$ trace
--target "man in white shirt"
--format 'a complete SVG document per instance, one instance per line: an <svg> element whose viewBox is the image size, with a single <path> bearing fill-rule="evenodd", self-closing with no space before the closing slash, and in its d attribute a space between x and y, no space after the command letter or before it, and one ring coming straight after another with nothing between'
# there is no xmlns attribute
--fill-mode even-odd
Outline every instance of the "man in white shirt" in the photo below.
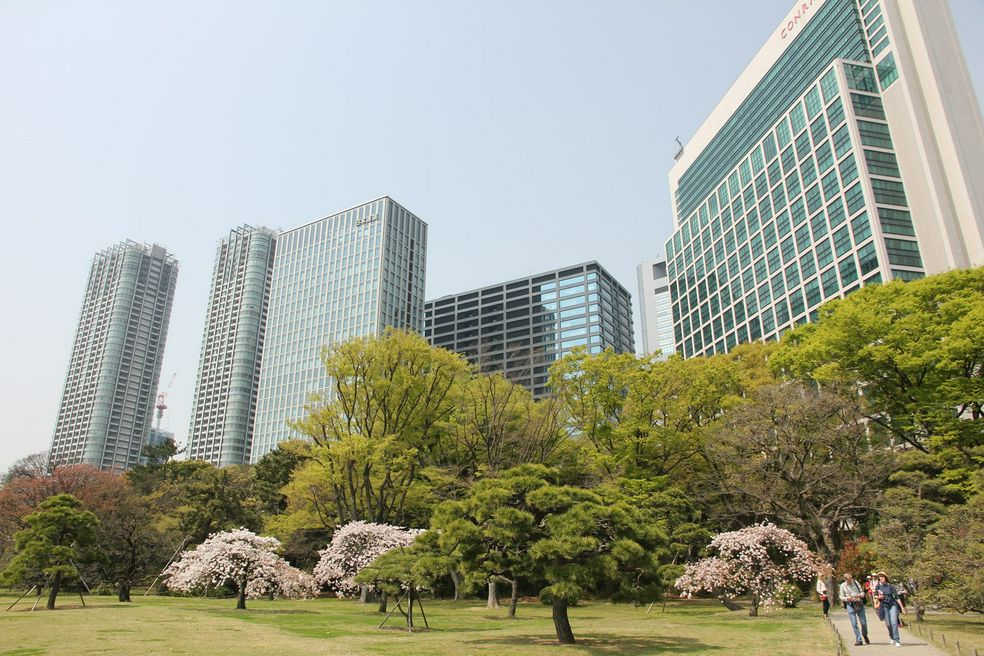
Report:
<svg viewBox="0 0 984 656"><path fill-rule="evenodd" d="M844 581L839 585L839 596L847 611L850 622L856 638L855 645L870 644L868 636L864 604L864 591L850 573L843 574Z"/></svg>

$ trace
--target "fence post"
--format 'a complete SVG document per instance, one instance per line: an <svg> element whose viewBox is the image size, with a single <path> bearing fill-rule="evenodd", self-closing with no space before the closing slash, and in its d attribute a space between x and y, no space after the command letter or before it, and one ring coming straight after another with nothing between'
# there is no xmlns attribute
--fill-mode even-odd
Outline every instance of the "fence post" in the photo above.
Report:
<svg viewBox="0 0 984 656"><path fill-rule="evenodd" d="M941 633L941 639L944 647L946 647L946 643L945 634Z"/></svg>
<svg viewBox="0 0 984 656"><path fill-rule="evenodd" d="M959 640L957 640L955 644L956 644L957 656L961 656L961 650Z"/></svg>

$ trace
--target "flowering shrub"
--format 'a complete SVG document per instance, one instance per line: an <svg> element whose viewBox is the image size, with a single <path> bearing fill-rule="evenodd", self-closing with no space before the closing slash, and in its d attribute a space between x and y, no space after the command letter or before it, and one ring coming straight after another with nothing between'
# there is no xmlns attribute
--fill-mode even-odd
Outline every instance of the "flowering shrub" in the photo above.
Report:
<svg viewBox="0 0 984 656"><path fill-rule="evenodd" d="M794 608L799 601L804 597L799 587L791 583L783 583L777 587L772 598L775 605L787 608Z"/></svg>
<svg viewBox="0 0 984 656"><path fill-rule="evenodd" d="M353 595L359 591L359 585L352 580L361 570L370 564L379 556L392 549L411 545L422 530L404 528L390 525L359 521L355 521L340 527L335 533L326 549L319 552L320 559L314 570L314 577L318 585L334 590L338 596Z"/></svg>
<svg viewBox="0 0 984 656"><path fill-rule="evenodd" d="M809 550L806 544L787 531L767 522L736 531L721 533L712 540L709 549L715 555L687 565L685 572L674 584L685 596L700 592L710 592L729 598L748 593L752 598L752 615L756 615L759 603L772 604L783 604L789 593L780 594L783 585L795 581L808 581L812 579L820 563L819 558Z"/></svg>
<svg viewBox="0 0 984 656"><path fill-rule="evenodd" d="M230 584L235 585L240 594L237 608L245 608L245 600L271 594L291 598L311 597L317 594L317 586L312 576L291 566L275 553L281 543L275 538L258 536L244 527L236 530L216 533L196 548L186 552L164 571L170 589L191 593L203 587Z"/></svg>

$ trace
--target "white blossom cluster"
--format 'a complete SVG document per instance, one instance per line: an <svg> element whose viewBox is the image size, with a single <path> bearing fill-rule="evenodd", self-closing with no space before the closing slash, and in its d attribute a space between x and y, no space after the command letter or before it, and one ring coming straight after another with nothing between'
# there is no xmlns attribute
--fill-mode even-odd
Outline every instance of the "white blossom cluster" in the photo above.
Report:
<svg viewBox="0 0 984 656"><path fill-rule="evenodd" d="M244 527L236 530L215 533L195 549L186 552L165 570L168 587L176 591L191 592L210 586L220 586L230 582L239 589L244 585L247 597L256 598L270 594L290 598L305 598L315 596L319 589L311 575L291 566L276 553L282 544L276 538L258 536Z"/></svg>
<svg viewBox="0 0 984 656"><path fill-rule="evenodd" d="M379 556L394 548L409 546L424 530L404 528L390 525L360 521L353 521L337 529L326 549L319 551L320 559L314 570L314 577L318 584L334 590L339 597L357 594L360 588L352 579L364 568L370 564Z"/></svg>
<svg viewBox="0 0 984 656"><path fill-rule="evenodd" d="M686 596L701 592L718 593L730 598L745 594L757 595L764 604L777 603L776 594L784 584L793 581L810 581L814 575L821 560L810 551L806 544L786 530L766 522L736 531L722 533L715 537L708 548L717 555L687 565L685 572L674 584Z"/></svg>

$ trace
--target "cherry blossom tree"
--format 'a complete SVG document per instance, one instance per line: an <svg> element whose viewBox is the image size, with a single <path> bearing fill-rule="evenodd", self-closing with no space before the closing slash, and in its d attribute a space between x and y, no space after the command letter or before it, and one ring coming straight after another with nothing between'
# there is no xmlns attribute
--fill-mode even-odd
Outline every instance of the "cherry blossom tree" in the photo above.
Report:
<svg viewBox="0 0 984 656"><path fill-rule="evenodd" d="M291 566L276 554L281 545L276 538L259 536L244 528L215 533L195 549L185 552L180 559L168 567L165 573L170 588L178 591L191 592L204 587L228 584L235 585L238 591L237 609L246 609L246 598L276 595L291 598L311 597L317 595L317 586L312 576Z"/></svg>
<svg viewBox="0 0 984 656"><path fill-rule="evenodd" d="M751 616L757 616L759 604L782 603L777 597L785 584L797 581L810 581L815 574L820 563L819 557L808 549L807 545L786 530L767 522L736 531L721 533L714 538L708 548L715 555L687 565L685 572L674 584L686 596L700 592L716 593L724 600L748 593L752 601Z"/></svg>
<svg viewBox="0 0 984 656"><path fill-rule="evenodd" d="M374 561L377 557L394 548L410 546L422 530L410 529L384 524L361 521L355 521L344 525L336 531L326 549L319 551L320 559L314 570L314 577L319 586L331 588L340 597L355 594L360 591L360 585L353 580L358 573Z"/></svg>

